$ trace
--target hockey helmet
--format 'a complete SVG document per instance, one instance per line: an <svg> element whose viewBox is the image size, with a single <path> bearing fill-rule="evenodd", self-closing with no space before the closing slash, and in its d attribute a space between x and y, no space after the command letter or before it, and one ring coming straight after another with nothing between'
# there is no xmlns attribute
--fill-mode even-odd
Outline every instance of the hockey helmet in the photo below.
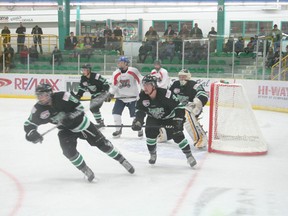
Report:
<svg viewBox="0 0 288 216"><path fill-rule="evenodd" d="M42 83L38 85L35 90L36 94L38 100L41 105L46 105L51 101L52 89L51 85L46 83Z"/></svg>
<svg viewBox="0 0 288 216"><path fill-rule="evenodd" d="M184 68L185 69L181 69L178 73L179 80L181 85L185 85L188 79L189 80L191 79L191 75L189 70ZM182 78L183 77L185 78Z"/></svg>
<svg viewBox="0 0 288 216"><path fill-rule="evenodd" d="M156 87L157 87L157 77L149 74L143 77L145 78L142 79L142 83L143 85L149 83L153 86Z"/></svg>
<svg viewBox="0 0 288 216"><path fill-rule="evenodd" d="M118 60L118 62L124 62L128 64L130 63L130 60L125 56L121 56Z"/></svg>
<svg viewBox="0 0 288 216"><path fill-rule="evenodd" d="M50 84L46 83L39 83L41 84L37 85L35 92L36 92L36 95L43 93L52 93L52 88Z"/></svg>
<svg viewBox="0 0 288 216"><path fill-rule="evenodd" d="M89 69L90 73L91 72L92 68L90 64L85 64L80 67L83 69Z"/></svg>
<svg viewBox="0 0 288 216"><path fill-rule="evenodd" d="M155 60L154 63L154 65L160 65L161 67L161 60Z"/></svg>

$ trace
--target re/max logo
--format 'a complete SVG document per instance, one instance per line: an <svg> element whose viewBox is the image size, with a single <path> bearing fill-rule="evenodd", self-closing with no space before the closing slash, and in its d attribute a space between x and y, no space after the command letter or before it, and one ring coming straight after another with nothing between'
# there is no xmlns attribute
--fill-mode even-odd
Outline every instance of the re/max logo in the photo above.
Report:
<svg viewBox="0 0 288 216"><path fill-rule="evenodd" d="M29 78L31 79L25 78L15 78L14 85L15 90L23 90L27 91L28 90L35 89L37 85L38 85L41 83L46 83L51 85L54 92L55 91L59 91L58 82L61 80L59 79L45 79Z"/></svg>

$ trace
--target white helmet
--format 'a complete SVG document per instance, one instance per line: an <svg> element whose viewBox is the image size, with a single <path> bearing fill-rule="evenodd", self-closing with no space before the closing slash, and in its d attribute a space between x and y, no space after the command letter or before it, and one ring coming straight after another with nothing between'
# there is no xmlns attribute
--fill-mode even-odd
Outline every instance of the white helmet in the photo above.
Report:
<svg viewBox="0 0 288 216"><path fill-rule="evenodd" d="M180 80L180 84L183 85L185 85L188 79L189 81L191 78L191 74L188 69L181 69L178 73L178 77L181 76L185 76L185 79L184 80Z"/></svg>

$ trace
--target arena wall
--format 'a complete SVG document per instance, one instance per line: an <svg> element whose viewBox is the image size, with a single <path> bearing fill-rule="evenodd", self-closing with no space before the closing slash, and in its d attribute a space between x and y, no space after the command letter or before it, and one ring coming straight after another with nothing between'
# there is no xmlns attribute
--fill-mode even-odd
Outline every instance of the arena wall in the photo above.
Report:
<svg viewBox="0 0 288 216"><path fill-rule="evenodd" d="M76 75L53 75L21 74L0 74L0 97L11 98L35 98L34 94L35 88L39 83L44 82L48 83L52 86L54 91L76 91L80 80L80 77ZM288 112L288 82L282 81L251 80L236 80L228 79L227 82L232 83L239 83L243 85L246 92L253 108L267 110L283 112ZM205 89L209 92L211 83L221 81L216 79L200 78L195 79L203 85ZM85 94L84 96L89 97L89 94ZM108 80L112 77L106 77Z"/></svg>

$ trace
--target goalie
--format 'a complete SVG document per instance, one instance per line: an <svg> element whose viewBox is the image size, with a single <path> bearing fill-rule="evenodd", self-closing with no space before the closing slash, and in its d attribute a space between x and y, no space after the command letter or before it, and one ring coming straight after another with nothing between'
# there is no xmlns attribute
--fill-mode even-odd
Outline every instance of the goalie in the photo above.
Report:
<svg viewBox="0 0 288 216"><path fill-rule="evenodd" d="M171 85L170 90L175 94L176 94L179 100L182 104L186 106L186 115L185 113L186 120L184 124L185 129L194 141L194 146L198 148L202 148L207 146L208 141L207 136L205 132L200 124L198 120L203 108L206 104L208 100L208 94L205 90L201 84L199 84L195 81L191 80L191 76L190 72L186 69L182 69L178 74L179 80L176 81ZM161 127L160 132L158 137L158 141L161 142L167 140L167 135L165 129Z"/></svg>

